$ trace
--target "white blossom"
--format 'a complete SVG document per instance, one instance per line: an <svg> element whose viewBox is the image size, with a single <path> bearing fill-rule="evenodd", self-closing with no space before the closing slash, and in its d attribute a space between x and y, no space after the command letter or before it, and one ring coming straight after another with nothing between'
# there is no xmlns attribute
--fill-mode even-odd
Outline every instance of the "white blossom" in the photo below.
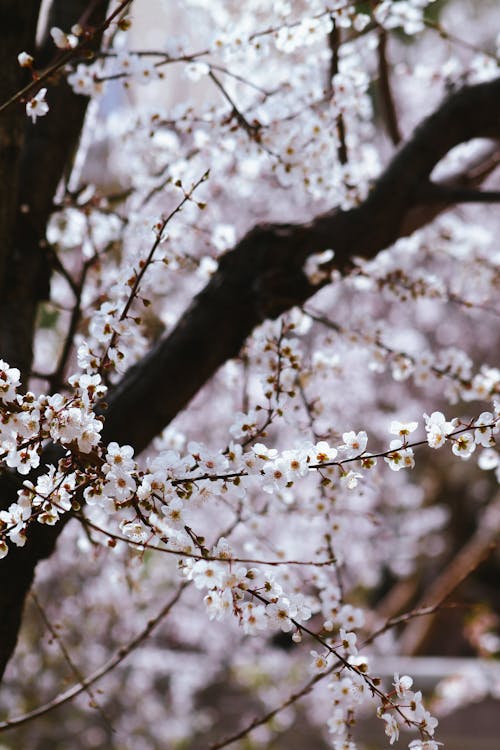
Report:
<svg viewBox="0 0 500 750"><path fill-rule="evenodd" d="M33 98L29 99L26 105L26 112L29 117L31 117L33 123L36 122L37 117L41 117L47 114L49 110L49 106L45 100L47 92L47 88L41 88Z"/></svg>

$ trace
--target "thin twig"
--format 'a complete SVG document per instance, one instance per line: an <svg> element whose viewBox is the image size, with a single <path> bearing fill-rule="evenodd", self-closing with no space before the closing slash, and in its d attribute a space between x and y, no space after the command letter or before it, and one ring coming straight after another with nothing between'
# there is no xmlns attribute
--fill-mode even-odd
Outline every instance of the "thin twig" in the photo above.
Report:
<svg viewBox="0 0 500 750"><path fill-rule="evenodd" d="M322 673L314 675L299 691L293 693L282 703L259 717L254 719L238 732L210 746L209 750L219 750L246 736L254 729L267 723L277 715L311 692L317 683L332 675L341 665L341 661L339 660ZM381 627L376 630L362 642L361 648L370 644L380 636L400 623L408 622L414 618L432 615L439 609L445 607L444 601L451 593L450 589L445 597L433 606L420 608L396 617L391 618ZM447 605L450 607L455 605Z"/></svg>
<svg viewBox="0 0 500 750"><path fill-rule="evenodd" d="M95 524L83 516L79 515L75 515L82 525L115 541L122 542L140 549L147 549L158 552L169 554L183 558L219 562L224 563L230 566L235 563L257 565L273 566L273 567L285 565L322 567L329 566L335 563L335 559L320 560L316 561L312 560L295 560L291 559L277 560L265 560L252 558L228 557L223 557L213 556L209 554L198 554L182 550L159 547L146 542L133 540L105 529ZM190 529L188 533L193 541L194 532ZM221 536L225 537L229 536L226 530Z"/></svg>
<svg viewBox="0 0 500 750"><path fill-rule="evenodd" d="M260 139L260 123L250 123L243 114L217 76L210 69L208 76L213 82L230 105L232 110L232 115L240 126L244 129L252 140L259 141Z"/></svg>
<svg viewBox="0 0 500 750"><path fill-rule="evenodd" d="M178 588L175 594L156 616L149 621L144 629L134 638L115 652L113 656L103 665L89 676L43 705L31 711L0 723L0 732L19 726L48 713L71 700L78 695L87 690L92 685L115 668L119 664L133 651L145 641L157 626L169 613L180 597L184 589L188 586L190 582L183 582Z"/></svg>
<svg viewBox="0 0 500 750"><path fill-rule="evenodd" d="M142 280L145 274L152 262L157 249L164 238L164 231L169 223L182 209L187 202L191 200L193 194L200 185L208 179L209 173L208 169L191 187L189 191L184 193L184 198L180 202L159 225L156 229L156 238L151 247L145 260L140 263L139 270L134 272L135 277L127 300L119 317L120 322L125 320L132 305L137 295ZM119 333L114 330L109 342L104 353L101 358L100 372L104 369L107 363L109 351L114 347L119 337Z"/></svg>
<svg viewBox="0 0 500 750"><path fill-rule="evenodd" d="M80 670L75 663L72 658L62 639L51 622L35 591L31 591L31 596L40 615L45 625L49 631L52 637L57 643L65 661L83 689L88 695L90 699L90 706L98 710L104 721L110 728L114 732L112 725L108 717L98 702L90 686L85 684L85 679Z"/></svg>

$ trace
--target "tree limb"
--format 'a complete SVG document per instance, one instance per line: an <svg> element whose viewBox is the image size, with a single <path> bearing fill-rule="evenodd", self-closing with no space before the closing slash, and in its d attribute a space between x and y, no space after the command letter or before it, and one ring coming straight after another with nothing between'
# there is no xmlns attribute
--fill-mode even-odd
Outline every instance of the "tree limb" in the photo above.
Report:
<svg viewBox="0 0 500 750"><path fill-rule="evenodd" d="M499 527L493 523L488 524L483 522L470 538L460 549L444 569L434 580L416 607L433 606L438 602L443 601L475 570L479 567L498 546L500 539ZM417 655L421 653L426 643L426 637L431 629L435 618L431 617L424 620L410 622L401 636L400 644L401 652L408 655ZM489 507L493 509L500 501L498 494L491 502ZM488 519L488 508L483 516Z"/></svg>
<svg viewBox="0 0 500 750"><path fill-rule="evenodd" d="M24 107L19 105L10 109L0 120L0 288L4 277L5 271L12 249L12 241L18 210L19 170L24 140L24 130L26 118ZM27 72L17 64L17 55L21 52L33 53L38 14L41 0L26 0L22 2L15 0L5 0L2 4L2 22L0 26L0 69L2 73L0 80L0 101L7 99L26 82Z"/></svg>
<svg viewBox="0 0 500 750"><path fill-rule="evenodd" d="M5 259L5 275L0 287L0 356L21 370L25 382L31 369L35 317L39 303L49 295L50 265L45 243L45 233L48 220L53 210L53 199L58 184L70 166L78 143L89 99L74 92L62 77L57 83L51 86L47 97L50 107L49 115L34 124L28 122L24 110L16 105L2 113L0 123L9 123L9 119L20 114L24 133L24 149L9 173L19 189L14 192L16 202L14 220L9 226L8 255ZM105 19L107 0L92 3L87 0L54 0L46 29L56 26L67 30L91 7L92 11L88 21L91 26L98 26ZM35 63L43 65L58 52L48 32L35 55ZM18 3L12 0L11 4L21 8L39 3ZM11 70L16 62L15 58L5 64L5 71ZM99 46L100 38L97 34L92 46ZM12 28L7 30L19 45ZM36 16L33 8L34 20L33 39L36 27Z"/></svg>
<svg viewBox="0 0 500 750"><path fill-rule="evenodd" d="M487 83L464 88L450 97L418 127L412 137L395 156L361 206L346 211L334 210L302 225L286 224L259 225L242 238L235 248L222 257L219 268L205 288L194 300L170 335L159 343L144 359L129 371L110 396L103 437L131 444L139 452L166 426L225 361L235 356L254 327L267 318L274 318L294 305L300 305L320 288L309 283L302 269L307 256L331 248L336 252L333 260L324 266L325 270L335 267L343 273L350 268L354 255L372 259L381 250L424 225L451 204L450 198L439 193L433 201L423 195L430 184L429 177L436 164L456 145L477 137L500 137L500 78Z"/></svg>
<svg viewBox="0 0 500 750"><path fill-rule="evenodd" d="M387 57L387 39L388 37L386 29L380 28L378 31L378 45L377 49L378 59L379 86L380 98L386 126L390 139L394 145L398 145L402 139L398 121L397 114L390 81L389 68Z"/></svg>

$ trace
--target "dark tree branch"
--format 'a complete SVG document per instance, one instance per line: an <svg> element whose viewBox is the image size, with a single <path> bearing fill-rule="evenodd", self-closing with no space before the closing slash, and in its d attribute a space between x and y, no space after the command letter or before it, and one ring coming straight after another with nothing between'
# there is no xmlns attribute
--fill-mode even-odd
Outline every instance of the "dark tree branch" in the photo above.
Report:
<svg viewBox="0 0 500 750"><path fill-rule="evenodd" d="M51 555L58 537L67 520L64 516L62 526L43 526L37 523L33 524L29 531L26 547L12 549L8 556L0 561L0 679L16 645L25 599L31 587L37 562ZM16 500L18 491L22 483L22 478L5 472L0 477L0 508L4 509ZM45 463L56 463L63 454L59 448L50 445L44 456Z"/></svg>
<svg viewBox="0 0 500 750"><path fill-rule="evenodd" d="M500 201L500 191L490 190L481 191L452 185L438 184L430 182L427 187L422 191L421 196L422 201L437 202L447 202L451 204L472 202L493 203Z"/></svg>
<svg viewBox="0 0 500 750"><path fill-rule="evenodd" d="M429 176L437 163L455 146L474 137L500 136L500 78L488 83L465 88L447 99L442 106L419 126L412 137L393 159L367 198L359 207L346 211L335 210L302 225L261 225L253 229L221 260L219 268L203 291L196 297L171 334L163 340L137 365L131 369L110 396L103 438L127 442L140 451L164 428L223 363L236 355L253 328L266 318L274 318L294 305L300 305L320 288L310 284L302 270L305 261L311 254L331 248L336 252L334 258L324 269L335 267L342 272L349 270L354 255L371 258L402 236L414 231L451 204L445 199L429 211L419 196L429 183Z"/></svg>
<svg viewBox="0 0 500 750"><path fill-rule="evenodd" d="M21 107L25 142L21 160L17 160L16 167L11 174L17 185L15 220L10 232L9 255L5 262L5 275L0 290L0 354L10 365L19 367L26 381L31 368L35 318L39 302L49 297L50 265L45 243L46 226L53 209L53 198L58 184L70 167L79 139L89 99L74 93L62 77L56 85L51 86L47 96L51 112L34 124L30 123ZM67 30L82 17L90 6L94 9L87 22L95 27L102 23L105 17L107 1L93 2L86 0L54 0L47 27L57 26ZM48 33L36 55L36 63L49 61L58 51ZM1 113L0 124L10 119L18 104ZM5 71L12 69L13 60L5 64ZM12 1L11 5L22 8L26 4ZM97 34L92 46L99 46L100 38ZM11 28L9 32L15 37Z"/></svg>
<svg viewBox="0 0 500 750"><path fill-rule="evenodd" d="M436 164L456 145L477 137L500 139L500 79L465 88L451 96L419 126L412 137L395 156L362 204L348 211L333 210L305 224L270 224L257 226L244 236L234 249L222 257L218 270L181 318L173 332L127 373L110 395L102 439L131 444L138 453L177 415L223 363L236 355L254 327L267 318L274 318L294 305L300 305L317 291L321 285L312 285L303 273L304 261L313 254L332 247L335 251L334 261L324 266L325 270L335 267L345 273L351 266L353 256L373 257L396 240L423 226L452 204L447 200L429 203L421 198ZM62 525L47 528L34 524L25 548L12 550L0 564L0 611L10 613L0 632L0 665L6 663L15 645L24 598L32 579L37 562L50 554ZM498 163L498 154L491 154L454 179L454 184L466 188L477 187ZM42 465L51 460L44 455ZM10 493L2 494L5 503Z"/></svg>
<svg viewBox="0 0 500 750"><path fill-rule="evenodd" d="M19 182L19 168L24 140L24 132L26 113L23 106L19 105L10 109L0 120L0 289L7 264L12 251L14 228L17 219ZM41 0L26 0L22 2L15 0L3 0L1 12L0 35L0 101L6 100L29 80L27 72L17 64L17 55L21 52L33 53L37 21Z"/></svg>
<svg viewBox="0 0 500 750"><path fill-rule="evenodd" d="M339 73L339 51L341 43L341 33L335 19L332 16L332 29L329 35L328 40L331 53L327 84L327 92L331 99L334 95L333 78ZM336 119L336 126L339 142L337 151L339 160L342 165L348 164L348 154L346 142L346 135L344 119L342 113L339 113Z"/></svg>
<svg viewBox="0 0 500 750"><path fill-rule="evenodd" d="M388 36L385 29L380 28L378 33L379 35L377 51L378 56L379 90L380 92L381 104L388 133L394 145L399 145L402 139L400 130L390 81L389 68L387 57L387 42Z"/></svg>

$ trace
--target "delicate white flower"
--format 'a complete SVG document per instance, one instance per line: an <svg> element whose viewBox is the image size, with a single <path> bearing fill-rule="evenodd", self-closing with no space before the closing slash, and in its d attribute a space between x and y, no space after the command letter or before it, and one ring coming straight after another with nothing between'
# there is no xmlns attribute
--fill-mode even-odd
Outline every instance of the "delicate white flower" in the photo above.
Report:
<svg viewBox="0 0 500 750"><path fill-rule="evenodd" d="M345 604L340 609L337 615L337 620L341 627L349 631L360 628L364 625L365 619L363 611L359 608L356 608L349 604Z"/></svg>
<svg viewBox="0 0 500 750"><path fill-rule="evenodd" d="M226 615L231 613L233 606L233 601L231 592L228 588L223 591L212 590L204 597L204 601L208 614L210 620L215 620L219 621L223 620Z"/></svg>
<svg viewBox="0 0 500 750"><path fill-rule="evenodd" d="M301 593L297 593L290 596L291 605L295 613L294 616L295 619L301 622L310 619L312 612L308 602L307 601L305 596Z"/></svg>
<svg viewBox="0 0 500 750"><path fill-rule="evenodd" d="M112 471L115 476L125 474L133 470L135 466L133 459L134 451L132 447L128 445L120 446L117 442L112 442L107 445L106 459L106 463L103 468L105 470Z"/></svg>
<svg viewBox="0 0 500 750"><path fill-rule="evenodd" d="M344 710L340 708L336 708L334 712L332 717L327 721L327 725L330 733L336 736L342 736L346 734L347 728L346 718L344 712Z"/></svg>
<svg viewBox="0 0 500 750"><path fill-rule="evenodd" d="M91 66L82 63L77 66L76 70L67 77L67 81L75 93L87 96L99 95L103 90L103 82L100 81L95 68Z"/></svg>
<svg viewBox="0 0 500 750"><path fill-rule="evenodd" d="M357 433L350 431L342 434L342 436L344 443L341 447L347 454L348 458L362 454L365 450L367 445L367 434L364 430Z"/></svg>
<svg viewBox="0 0 500 750"><path fill-rule="evenodd" d="M19 66L28 68L32 67L34 60L34 58L29 54L25 52L21 52L22 53L19 53L17 58L18 60Z"/></svg>
<svg viewBox="0 0 500 750"><path fill-rule="evenodd" d="M220 252L228 249L234 245L236 238L236 231L234 225L222 224L217 224L212 233L212 243Z"/></svg>
<svg viewBox="0 0 500 750"><path fill-rule="evenodd" d="M385 734L389 737L391 746L399 737L399 725L394 715L394 714L385 713L381 714L380 718L385 721Z"/></svg>
<svg viewBox="0 0 500 750"><path fill-rule="evenodd" d="M360 465L362 469L366 469L368 470L376 466L377 462L377 458L373 457L371 453L365 453L360 460Z"/></svg>
<svg viewBox="0 0 500 750"><path fill-rule="evenodd" d="M278 453L277 449L268 448L263 444L257 443L251 448L256 457L264 461L274 460L277 457Z"/></svg>
<svg viewBox="0 0 500 750"><path fill-rule="evenodd" d="M424 413L425 426L429 446L436 449L441 447L445 443L446 437L449 434L453 431L453 425L451 422L447 422L444 415L440 412L436 411L429 416Z"/></svg>
<svg viewBox="0 0 500 750"><path fill-rule="evenodd" d="M277 602L274 602L267 605L265 610L270 624L273 627L279 627L284 632L289 632L293 629L294 625L291 619L296 613L289 600L285 597L280 597Z"/></svg>
<svg viewBox="0 0 500 750"><path fill-rule="evenodd" d="M146 542L151 533L148 529L144 527L142 523L137 521L130 522L126 521L122 521L120 524L120 529L123 535L132 541L142 543Z"/></svg>
<svg viewBox="0 0 500 750"><path fill-rule="evenodd" d="M184 526L185 520L183 512L184 506L183 502L178 497L174 497L169 501L168 505L162 505L161 508L165 521L171 526L175 528L180 528Z"/></svg>
<svg viewBox="0 0 500 750"><path fill-rule="evenodd" d="M331 271L321 268L321 265L326 263L334 257L334 251L330 249L329 250L309 256L306 261L303 268L304 273L307 277L311 284L318 284L330 275Z"/></svg>
<svg viewBox="0 0 500 750"><path fill-rule="evenodd" d="M22 475L26 475L34 468L38 467L40 463L40 456L35 448L29 447L18 449L17 446L12 446L7 454L6 462L9 467L14 468Z"/></svg>
<svg viewBox="0 0 500 750"><path fill-rule="evenodd" d="M407 357L398 354L391 363L391 369L393 378L397 381L400 382L408 379L413 372L415 368L414 362Z"/></svg>
<svg viewBox="0 0 500 750"><path fill-rule="evenodd" d="M221 573L220 580L220 585L221 589L228 588L234 590L232 595L238 595L246 588L249 581L247 578L247 569L243 566L233 567L226 566L225 570Z"/></svg>
<svg viewBox="0 0 500 750"><path fill-rule="evenodd" d="M407 700L409 706L406 710L407 715L412 721L419 722L421 721L424 715L425 710L422 701L422 695L421 691L414 692L408 691L407 697L405 695L405 700Z"/></svg>
<svg viewBox="0 0 500 750"><path fill-rule="evenodd" d="M100 436L99 434L103 427L103 423L91 412L86 412L79 408L75 407L71 407L61 410L55 413L50 421L50 433L52 438L65 444L68 444L76 441L80 450L84 453L89 453L99 442Z"/></svg>
<svg viewBox="0 0 500 750"><path fill-rule="evenodd" d="M88 420L82 420L82 430L76 437L79 450L83 453L90 453L92 449L98 445L100 438L99 434L103 427L103 423L96 418L89 416Z"/></svg>
<svg viewBox="0 0 500 750"><path fill-rule="evenodd" d="M333 461L336 457L338 453L336 448L332 447L325 441L320 441L314 446L313 461L319 463L323 463Z"/></svg>
<svg viewBox="0 0 500 750"><path fill-rule="evenodd" d="M72 49L77 46L78 42L78 38L72 34L67 34L57 27L53 27L49 30L55 45L61 49Z"/></svg>
<svg viewBox="0 0 500 750"><path fill-rule="evenodd" d="M101 375L97 373L93 374L84 374L74 375L69 378L68 381L74 388L78 390L86 406L89 407L105 395L107 388L102 382Z"/></svg>
<svg viewBox="0 0 500 750"><path fill-rule="evenodd" d="M86 503L91 506L101 504L104 498L107 503L108 499L107 496L104 495L102 485L98 483L96 483L84 489L83 497Z"/></svg>
<svg viewBox="0 0 500 750"><path fill-rule="evenodd" d="M267 629L269 622L264 605L258 604L251 602L245 602L240 606L241 618L241 624L245 633L253 635L258 633L260 631Z"/></svg>
<svg viewBox="0 0 500 750"><path fill-rule="evenodd" d="M217 453L210 452L205 445L190 440L187 447L189 452L200 469L204 470L208 473L216 474L216 473L225 471L228 465L227 460L221 452Z"/></svg>
<svg viewBox="0 0 500 750"><path fill-rule="evenodd" d="M231 545L225 537L221 537L213 548L212 553L214 557L230 560L233 556L233 551Z"/></svg>
<svg viewBox="0 0 500 750"><path fill-rule="evenodd" d="M468 432L465 432L455 437L452 442L452 452L456 455L464 459L468 459L474 451L476 446L475 445L473 434Z"/></svg>
<svg viewBox="0 0 500 750"><path fill-rule="evenodd" d="M256 431L258 423L258 415L253 409L248 412L238 412L235 416L232 424L228 430L234 439L246 438L252 435L253 432Z"/></svg>
<svg viewBox="0 0 500 750"><path fill-rule="evenodd" d="M357 637L354 632L348 632L342 628L340 628L340 634L339 632L342 647L349 655L355 655L359 652L356 646Z"/></svg>
<svg viewBox="0 0 500 750"><path fill-rule="evenodd" d="M113 471L109 471L106 476L106 481L103 486L103 491L105 495L114 500L121 502L131 497L136 490L136 481L132 475L122 472L116 473Z"/></svg>
<svg viewBox="0 0 500 750"><path fill-rule="evenodd" d="M29 411L25 411L13 416L12 425L18 435L26 439L36 435L40 429L40 411L38 408L34 408Z"/></svg>
<svg viewBox="0 0 500 750"><path fill-rule="evenodd" d="M138 59L137 55L134 55L124 51L121 51L116 57L114 61L114 68L117 74L132 74L137 64Z"/></svg>
<svg viewBox="0 0 500 750"><path fill-rule="evenodd" d="M323 654L318 653L316 650L311 650L310 653L313 658L311 669L313 673L318 674L326 672L328 668L328 659L329 653L327 652Z"/></svg>
<svg viewBox="0 0 500 750"><path fill-rule="evenodd" d="M303 449L298 450L286 450L281 453L281 461L289 480L293 481L297 476L301 477L307 475L309 471L309 465L307 460L308 456L307 451Z"/></svg>
<svg viewBox="0 0 500 750"><path fill-rule="evenodd" d="M429 447L436 449L442 447L446 441L446 433L440 426L436 425L431 425L427 430L427 438Z"/></svg>
<svg viewBox="0 0 500 750"><path fill-rule="evenodd" d="M265 576L264 585L263 587L267 596L270 598L280 598L283 592L282 586L275 580L275 576L271 573L267 573Z"/></svg>
<svg viewBox="0 0 500 750"><path fill-rule="evenodd" d="M389 430L391 434L398 435L405 438L410 434L414 432L418 427L418 422L406 422L392 421Z"/></svg>
<svg viewBox="0 0 500 750"><path fill-rule="evenodd" d="M196 588L200 589L205 588L212 589L219 586L221 582L221 577L222 571L219 564L214 561L198 560L194 564L188 575L188 578L194 581Z"/></svg>
<svg viewBox="0 0 500 750"><path fill-rule="evenodd" d="M419 32L424 28L423 15L423 7L416 4L407 2L397 3L393 3L392 0L382 0L374 10L374 16L378 24L387 29L391 29L403 27L406 34L411 35Z"/></svg>
<svg viewBox="0 0 500 750"><path fill-rule="evenodd" d="M264 465L261 471L262 477L262 489L266 492L270 494L276 491L279 491L287 486L290 481L288 477L287 468L284 461L281 459L277 459L274 461L270 461L265 464Z"/></svg>
<svg viewBox="0 0 500 750"><path fill-rule="evenodd" d="M37 117L41 117L47 114L49 110L49 106L45 100L47 89L42 87L35 96L26 103L26 112L29 117L31 117L33 123L36 122Z"/></svg>
<svg viewBox="0 0 500 750"><path fill-rule="evenodd" d="M497 428L491 426L495 421L492 413L488 412L482 412L474 424L475 429L474 432L474 439L475 443L489 449L495 445L495 438L493 437L494 433L498 432Z"/></svg>
<svg viewBox="0 0 500 750"><path fill-rule="evenodd" d="M105 302L100 307L93 315L89 325L89 330L92 336L100 343L105 345L109 343L114 333L118 331L120 321L118 319L118 311L117 306L109 302Z"/></svg>
<svg viewBox="0 0 500 750"><path fill-rule="evenodd" d="M464 392L463 396L468 400L483 400L487 398L493 393L498 392L498 388L500 383L500 370L482 364L480 371L476 374L472 380L471 388Z"/></svg>
<svg viewBox="0 0 500 750"><path fill-rule="evenodd" d="M210 256L205 256L200 259L198 267L196 272L199 277L205 280L209 279L218 269L218 263L215 259Z"/></svg>
<svg viewBox="0 0 500 750"><path fill-rule="evenodd" d="M420 727L422 731L433 737L435 729L439 723L437 718L432 716L428 710L424 710L423 715L420 722Z"/></svg>
<svg viewBox="0 0 500 750"><path fill-rule="evenodd" d="M398 471L404 468L413 468L415 464L413 450L410 448L403 448L403 444L401 440L394 440L390 442L390 452L384 459L392 470Z"/></svg>
<svg viewBox="0 0 500 750"><path fill-rule="evenodd" d="M486 471L495 469L500 463L500 455L495 451L491 449L487 449L482 451L478 459L478 464L481 469Z"/></svg>
<svg viewBox="0 0 500 750"><path fill-rule="evenodd" d="M439 747L443 745L443 743L432 740L415 739L410 742L408 746L409 750L439 750Z"/></svg>
<svg viewBox="0 0 500 750"><path fill-rule="evenodd" d="M332 694L332 698L335 705L343 706L358 702L360 695L356 685L352 676L341 677L343 678L338 677L331 682L328 686Z"/></svg>
<svg viewBox="0 0 500 750"><path fill-rule="evenodd" d="M358 480L363 478L362 474L359 473L352 470L342 473L340 478L343 485L344 485L350 490L354 489L358 484Z"/></svg>
<svg viewBox="0 0 500 750"><path fill-rule="evenodd" d="M77 350L77 359L78 365L81 369L86 370L94 370L98 369L99 365L99 360L96 356L91 350L89 346L88 342L84 342L80 344Z"/></svg>
<svg viewBox="0 0 500 750"><path fill-rule="evenodd" d="M20 493L17 503L12 503L9 507L7 511L0 511L0 525L4 528L6 533L14 544L20 547L24 546L26 539L26 521L30 518L32 510L31 502L27 496Z"/></svg>
<svg viewBox="0 0 500 750"><path fill-rule="evenodd" d="M405 698L406 694L410 689L413 683L413 679L408 675L404 675L400 677L398 673L395 673L393 685L399 698Z"/></svg>

